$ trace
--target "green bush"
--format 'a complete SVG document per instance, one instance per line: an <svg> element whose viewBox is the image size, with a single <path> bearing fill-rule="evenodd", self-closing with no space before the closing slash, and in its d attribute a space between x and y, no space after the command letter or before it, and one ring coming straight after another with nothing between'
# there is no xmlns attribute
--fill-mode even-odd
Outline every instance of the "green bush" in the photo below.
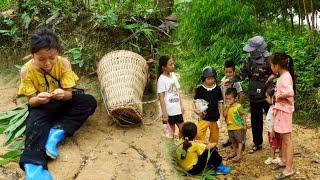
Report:
<svg viewBox="0 0 320 180"><path fill-rule="evenodd" d="M183 84L186 88L194 88L199 82L199 78L203 67L210 65L215 67L221 76L218 78L221 79L222 75L224 61L228 59L234 59L234 61L240 64L243 44L253 32L259 29L256 21L251 14L252 12L250 8L232 0L219 0L215 1L193 1L193 3L186 3L186 11L181 16L181 20L178 28L174 36L174 41L169 48L173 49L165 50L174 55L178 61L177 66L179 67Z"/></svg>

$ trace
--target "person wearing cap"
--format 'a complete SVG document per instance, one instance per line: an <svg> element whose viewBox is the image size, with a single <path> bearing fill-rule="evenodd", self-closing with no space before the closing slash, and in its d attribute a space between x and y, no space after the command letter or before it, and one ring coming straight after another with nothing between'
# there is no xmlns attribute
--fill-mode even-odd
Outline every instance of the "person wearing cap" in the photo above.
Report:
<svg viewBox="0 0 320 180"><path fill-rule="evenodd" d="M267 44L262 36L255 36L249 40L247 45L242 49L246 52L250 53L250 56L247 61L245 61L241 69L240 75L240 79L243 80L248 77L249 83L248 90L248 94L250 102L251 121L253 140L254 145L250 151L252 153L262 148L263 138L263 112L267 113L270 106L266 101L265 92L267 86L272 85L272 80L274 77L270 66L267 62L268 57L270 54L267 50Z"/></svg>
<svg viewBox="0 0 320 180"><path fill-rule="evenodd" d="M197 125L198 127L197 136L196 140L205 141L206 132L209 127L210 132L209 143L218 143L219 135L219 129L217 123L219 118L223 120L223 98L220 86L217 86L217 77L216 79L217 74L215 69L211 67L204 67L201 78L202 84L195 89L195 94L194 99L202 99L208 102L208 107L205 113L201 112L196 106L195 101L194 102L194 111L199 117Z"/></svg>

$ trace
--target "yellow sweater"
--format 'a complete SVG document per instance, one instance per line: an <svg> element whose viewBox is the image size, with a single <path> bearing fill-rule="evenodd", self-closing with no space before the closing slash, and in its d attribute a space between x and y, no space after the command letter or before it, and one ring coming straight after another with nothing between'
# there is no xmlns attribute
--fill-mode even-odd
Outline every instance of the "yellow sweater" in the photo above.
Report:
<svg viewBox="0 0 320 180"><path fill-rule="evenodd" d="M198 160L198 158L205 150L206 146L205 144L192 141L190 141L192 145L192 146L188 148L185 159L181 159L181 157L183 149L183 140L180 140L179 143L178 149L176 150L176 154L178 161L179 165L185 170L188 171L192 169L195 164L197 164Z"/></svg>
<svg viewBox="0 0 320 180"><path fill-rule="evenodd" d="M48 75L46 75L36 69L32 64L33 59L29 61L21 68L23 68L27 71L25 76L21 77L21 83L18 92L19 95L23 95L28 96L38 93L43 92L49 92L49 93L53 91L59 87L58 82ZM60 80L61 86L63 86L59 88L69 88L76 86L76 81L79 79L77 75L69 68L64 67L63 62L62 64L61 56L57 56L56 62L51 71L50 74L57 79ZM45 76L48 81L49 87L47 85L45 80Z"/></svg>

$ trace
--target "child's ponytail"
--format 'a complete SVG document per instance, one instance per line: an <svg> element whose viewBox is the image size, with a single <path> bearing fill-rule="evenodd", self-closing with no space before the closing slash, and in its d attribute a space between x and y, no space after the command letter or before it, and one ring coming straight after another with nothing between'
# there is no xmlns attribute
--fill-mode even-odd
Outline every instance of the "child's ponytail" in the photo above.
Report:
<svg viewBox="0 0 320 180"><path fill-rule="evenodd" d="M279 65L280 67L285 69L288 70L292 78L293 82L293 88L295 93L296 89L296 80L294 72L294 65L293 60L291 56L284 52L275 52L274 54L269 57L269 60L270 58L272 64Z"/></svg>
<svg viewBox="0 0 320 180"><path fill-rule="evenodd" d="M293 87L295 93L296 91L296 80L294 70L294 65L293 60L291 56L287 55L288 66L288 70L289 72L292 77L293 83Z"/></svg>
<svg viewBox="0 0 320 180"><path fill-rule="evenodd" d="M189 141L193 141L196 136L197 132L197 126L192 122L185 122L182 127L181 133L184 139L184 142L182 143L183 147L182 147L185 152L184 154L181 154L181 159L185 159L187 155L187 151L192 145L193 144Z"/></svg>
<svg viewBox="0 0 320 180"><path fill-rule="evenodd" d="M188 148L192 146L193 145L189 142L189 138L187 137L185 137L184 140L183 144L183 148L185 151L186 153L188 149ZM181 155L181 159L185 159L186 158L186 154L188 153L183 154Z"/></svg>

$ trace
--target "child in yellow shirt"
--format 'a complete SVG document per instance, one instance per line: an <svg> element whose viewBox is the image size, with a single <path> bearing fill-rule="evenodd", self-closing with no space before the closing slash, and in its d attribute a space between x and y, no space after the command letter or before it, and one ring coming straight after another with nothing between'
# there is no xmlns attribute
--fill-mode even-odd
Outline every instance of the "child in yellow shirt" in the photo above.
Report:
<svg viewBox="0 0 320 180"><path fill-rule="evenodd" d="M176 151L176 155L178 160L178 164L185 170L192 175L200 174L206 167L210 168L214 168L218 173L228 174L230 171L230 167L223 165L222 158L219 154L216 149L216 143L210 143L206 145L202 143L196 142L194 140L197 134L197 126L192 122L187 122L183 124L181 133L183 139L180 140L178 147ZM208 158L208 154L211 156Z"/></svg>
<svg viewBox="0 0 320 180"><path fill-rule="evenodd" d="M51 180L52 177L47 167L47 156L53 159L58 158L58 152L57 145L67 136L72 136L74 133L95 110L97 105L96 101L93 96L82 93L76 93L72 90L76 85L78 78L76 74L72 71L70 62L65 58L58 55L61 53L61 47L56 33L49 29L43 28L32 34L30 40L30 47L32 59L23 66L20 73L21 77L21 83L18 92L19 95L27 96L29 104L29 114L27 119L25 145L23 154L20 159L20 166L25 172L26 180L40 179L45 180Z"/></svg>
<svg viewBox="0 0 320 180"><path fill-rule="evenodd" d="M236 102L237 94L238 94L236 88L228 88L226 91L225 95L226 103L226 108L224 112L225 119L226 119L229 138L232 144L233 149L234 153L230 154L228 158L233 158L232 161L237 162L241 160L242 156L242 151L245 140L245 136L247 127L246 118L241 117L244 116L244 111L240 103Z"/></svg>

